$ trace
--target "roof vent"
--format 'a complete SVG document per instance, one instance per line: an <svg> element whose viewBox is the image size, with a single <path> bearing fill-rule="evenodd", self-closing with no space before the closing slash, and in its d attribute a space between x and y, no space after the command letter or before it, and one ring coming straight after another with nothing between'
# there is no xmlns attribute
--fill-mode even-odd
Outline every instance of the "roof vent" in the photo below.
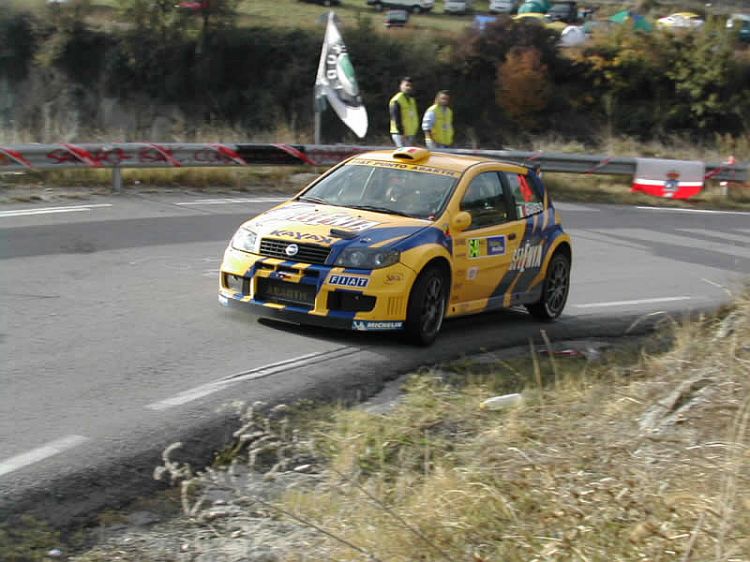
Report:
<svg viewBox="0 0 750 562"><path fill-rule="evenodd" d="M424 148L416 147L402 147L395 150L392 155L394 159L404 161L413 161L413 162L425 160L430 157L430 151Z"/></svg>

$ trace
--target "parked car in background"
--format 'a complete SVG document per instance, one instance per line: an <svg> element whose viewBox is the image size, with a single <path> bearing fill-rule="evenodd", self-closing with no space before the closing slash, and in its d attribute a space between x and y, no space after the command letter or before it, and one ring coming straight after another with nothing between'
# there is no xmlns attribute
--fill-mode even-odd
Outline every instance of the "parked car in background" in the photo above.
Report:
<svg viewBox="0 0 750 562"><path fill-rule="evenodd" d="M435 0L366 0L367 5L373 6L378 12L385 8L404 9L408 10L414 13L429 12L434 6Z"/></svg>
<svg viewBox="0 0 750 562"><path fill-rule="evenodd" d="M574 23L578 17L577 1L564 1L560 2L554 2L551 6L546 15L553 21L560 21L568 23Z"/></svg>
<svg viewBox="0 0 750 562"><path fill-rule="evenodd" d="M657 19L657 26L661 28L672 29L693 29L701 27L704 23L704 20L697 14L690 12L679 12Z"/></svg>
<svg viewBox="0 0 750 562"><path fill-rule="evenodd" d="M401 9L389 9L386 13L385 20L385 24L386 28L399 27L404 27L408 23L409 13L407 10Z"/></svg>
<svg viewBox="0 0 750 562"><path fill-rule="evenodd" d="M516 13L520 4L520 0L490 0L489 5L489 11L494 14L511 14Z"/></svg>
<svg viewBox="0 0 750 562"><path fill-rule="evenodd" d="M735 13L730 16L726 23L727 30L738 31L738 35L740 40L746 43L750 43L750 14Z"/></svg>
<svg viewBox="0 0 750 562"><path fill-rule="evenodd" d="M444 13L455 14L467 14L473 10L473 0L444 0Z"/></svg>

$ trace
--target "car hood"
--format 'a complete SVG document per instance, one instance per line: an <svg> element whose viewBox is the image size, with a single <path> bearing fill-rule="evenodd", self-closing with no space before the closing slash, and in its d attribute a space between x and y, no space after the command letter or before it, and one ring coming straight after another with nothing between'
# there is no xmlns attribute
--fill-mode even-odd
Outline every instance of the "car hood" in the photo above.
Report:
<svg viewBox="0 0 750 562"><path fill-rule="evenodd" d="M354 243L381 247L396 243L432 225L432 221L336 206L290 201L248 220L243 226L256 232L260 238L271 238L332 247L339 249Z"/></svg>

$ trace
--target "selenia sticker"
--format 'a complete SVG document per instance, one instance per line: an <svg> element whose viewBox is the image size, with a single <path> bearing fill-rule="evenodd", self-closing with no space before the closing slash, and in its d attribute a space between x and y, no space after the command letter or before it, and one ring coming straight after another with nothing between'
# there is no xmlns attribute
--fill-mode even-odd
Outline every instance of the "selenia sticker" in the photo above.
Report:
<svg viewBox="0 0 750 562"><path fill-rule="evenodd" d="M514 270L523 271L527 269L537 268L540 267L542 259L542 244L529 245L528 242L523 246L519 247L514 253L509 270L514 271Z"/></svg>

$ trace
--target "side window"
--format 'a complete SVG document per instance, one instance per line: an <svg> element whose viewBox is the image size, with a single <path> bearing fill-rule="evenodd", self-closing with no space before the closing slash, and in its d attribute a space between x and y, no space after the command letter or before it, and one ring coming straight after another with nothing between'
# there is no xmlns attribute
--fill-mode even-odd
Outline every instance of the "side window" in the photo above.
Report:
<svg viewBox="0 0 750 562"><path fill-rule="evenodd" d="M465 192L461 205L461 210L469 212L472 217L472 223L470 229L475 229L505 223L508 219L508 211L501 181L497 172L485 172L473 179Z"/></svg>
<svg viewBox="0 0 750 562"><path fill-rule="evenodd" d="M525 175L521 175L508 172L506 175L516 210L517 219L521 219L544 211L543 201L540 199L531 182Z"/></svg>

